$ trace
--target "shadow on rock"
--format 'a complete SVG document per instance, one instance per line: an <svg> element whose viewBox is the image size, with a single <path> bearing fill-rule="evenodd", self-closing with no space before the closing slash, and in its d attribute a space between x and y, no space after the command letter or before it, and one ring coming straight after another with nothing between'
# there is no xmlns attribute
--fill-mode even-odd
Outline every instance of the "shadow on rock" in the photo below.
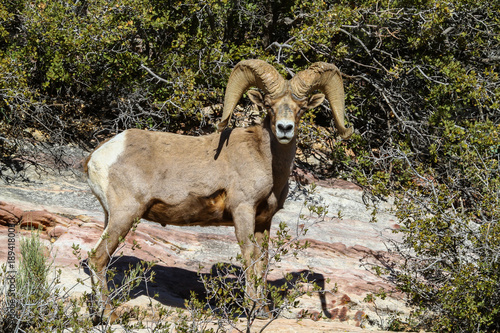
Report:
<svg viewBox="0 0 500 333"><path fill-rule="evenodd" d="M190 299L193 292L199 300L206 300L207 293L201 279L218 279L218 283L223 287L232 287L235 298L244 294L243 290L245 283L243 276L242 267L227 263L213 264L209 273L201 273L187 269L156 264L146 273L146 277L154 276L154 280L146 283L143 278L138 286L131 290L129 295L132 300L143 295L153 298L165 306L179 307L184 308L186 300ZM325 278L322 274L313 273L309 269L290 273L291 278L285 278L274 280L268 280L268 284L277 288L285 286L283 294L289 293L292 289L299 288L299 284L306 283L316 285L320 291L316 292L320 299L323 313L328 319L332 315L327 311L325 295ZM143 261L133 256L122 256L112 260L111 269L117 269L113 279L108 282L109 290L119 287L123 284L126 272L135 267L140 266ZM86 259L82 263L85 274L91 275Z"/></svg>
<svg viewBox="0 0 500 333"><path fill-rule="evenodd" d="M148 296L167 306L180 307L184 307L184 300L189 299L192 291L199 295L204 294L204 288L203 284L200 280L197 272L181 268L164 266L156 263L149 271L144 273L143 277L153 277L153 281L146 282L142 278L139 285L130 291L130 298L133 299L143 295ZM143 261L133 256L123 256L118 258L113 258L110 269L116 269L116 273L108 283L109 290L122 286L125 277L125 273L131 269L141 265ZM81 263L86 274L91 275L86 260Z"/></svg>
<svg viewBox="0 0 500 333"><path fill-rule="evenodd" d="M268 281L268 283L278 288L286 284L286 290L287 294L291 290L295 288L299 288L298 284L306 283L310 284L314 284L317 289L318 289L317 293L319 297L323 314L328 318L332 317L330 313L327 309L327 304L325 295L327 291L325 289L325 279L324 275L319 273L315 273L309 270L304 270L297 272L290 272L291 279L284 278L272 281Z"/></svg>

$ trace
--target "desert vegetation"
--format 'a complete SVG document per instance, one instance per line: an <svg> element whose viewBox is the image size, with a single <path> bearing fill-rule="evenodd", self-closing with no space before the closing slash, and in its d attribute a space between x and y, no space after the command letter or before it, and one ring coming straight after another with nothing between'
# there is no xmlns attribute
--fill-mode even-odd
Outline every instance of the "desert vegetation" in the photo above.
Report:
<svg viewBox="0 0 500 333"><path fill-rule="evenodd" d="M4 310L0 316L0 332L52 332L56 331L97 332L198 332L262 332L283 313L298 306L300 296L330 292L316 282L312 272L304 271L298 275L286 274L281 284L266 285L267 277L281 260L295 260L298 254L310 245L302 240L309 228L322 221L327 212L321 205L305 204L303 209L316 217L315 221L306 225L302 215L296 218L294 230L282 221L274 234L266 234L262 244L254 238L250 239L256 246L260 246L269 254L269 262L264 268L264 277L252 276L252 283L258 288L268 288L267 298L250 292L245 287L246 281L244 269L246 262L241 255L229 259L229 263L213 265L211 273L199 274L206 291L203 295L191 292L190 298L185 301L185 308L175 310L157 303L148 307L118 308L119 320L114 323L110 318L96 323L93 317L101 315L106 306L103 302L108 302L116 308L130 300L135 289L141 284L153 282L155 278L152 262L141 261L122 272L118 272L114 264L122 255L115 255L107 267L107 284L111 289L101 290L108 296L104 300L96 297L89 286L88 292L74 294L72 289L89 283L90 278L78 279L75 285L64 285L61 281L62 269L56 269L53 264L57 253L43 244L39 230L35 230L20 238L20 257L13 289L8 267L4 263L0 267L0 307ZM78 260L80 269L95 269L83 259L85 255L76 243L73 247L73 254ZM252 328L258 317L265 322L258 329ZM260 308L269 305L269 313L263 318ZM118 252L125 246L122 239ZM93 288L98 286L99 282L92 282Z"/></svg>
<svg viewBox="0 0 500 333"><path fill-rule="evenodd" d="M257 58L270 62L288 79L317 60L335 64L344 75L347 120L357 130L347 143L332 135L328 104L307 112L302 123L296 166L310 170L321 178L341 177L361 185L371 196L370 205L376 210L378 201L390 195L396 196L395 212L399 218L403 240L391 247L404 260L376 267L375 271L393 281L406 295L414 310L410 318L395 318L390 327L395 330L429 330L439 332L498 332L500 328L499 246L500 150L500 33L499 2L471 0L235 1L148 1L144 0L48 1L6 0L0 6L0 179L7 182L23 179L26 165L55 168L69 162L59 148L66 144L90 150L107 137L130 127L199 135L215 130L228 77L233 66L242 59ZM235 127L248 120L246 102L232 120Z"/></svg>

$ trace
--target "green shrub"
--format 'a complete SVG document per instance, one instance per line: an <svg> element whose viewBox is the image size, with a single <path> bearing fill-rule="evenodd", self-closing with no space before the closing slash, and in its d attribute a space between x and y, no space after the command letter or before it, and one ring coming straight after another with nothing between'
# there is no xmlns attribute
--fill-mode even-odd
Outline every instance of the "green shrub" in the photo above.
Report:
<svg viewBox="0 0 500 333"><path fill-rule="evenodd" d="M20 250L21 258L16 278L17 292L27 297L23 301L27 304L36 304L41 300L49 298L51 290L49 279L50 269L52 265L49 258L46 257L45 248L42 243L38 232L32 232L29 237L22 238L20 242ZM40 311L41 309L34 309L30 308L26 312L34 311ZM39 315L45 316L43 309Z"/></svg>
<svg viewBox="0 0 500 333"><path fill-rule="evenodd" d="M416 326L440 332L500 332L500 274L500 262L498 254L500 250L500 125L489 122L471 122L462 127L451 121L443 123L443 139L431 148L435 162L432 168L411 165L415 184L399 197L396 207L396 212L402 227L398 231L403 237L403 241L395 247L403 259L394 272L398 287L408 295L410 303L415 306L413 321Z"/></svg>
<svg viewBox="0 0 500 333"><path fill-rule="evenodd" d="M316 170L326 176L340 176L364 183L385 173L390 183L398 183L399 169L392 167L390 157L394 146L406 145L414 154L409 158L428 159L430 146L436 139L434 129L446 120L498 120L500 85L498 75L498 3L481 0L383 1L367 0L345 1L258 1L220 2L215 0L179 2L137 0L80 2L15 0L0 6L0 63L0 128L4 134L0 140L1 171L4 175L9 167L14 174L28 163L37 163L37 155L30 156L18 139L22 138L54 144L74 142L91 148L104 138L126 128L135 127L195 134L213 131L214 115L202 111L203 107L222 103L225 85L232 66L241 59L260 58L274 63L282 74L291 75L317 61L334 62L345 75L347 117L360 134L347 159L337 144L326 145L325 166ZM307 154L317 154L313 142L329 142L330 133L306 125L302 147ZM329 126L331 118L324 106L311 114L318 125ZM336 163L339 153L343 163Z"/></svg>
<svg viewBox="0 0 500 333"><path fill-rule="evenodd" d="M20 240L20 255L19 266L15 275L16 288L13 294L8 296L8 302L2 302L2 314L0 320L0 328L5 332L45 332L67 328L85 330L90 328L90 321L81 316L79 312L83 304L83 300L70 299L65 289L60 286L60 270L54 270L52 265L53 261L47 256L46 249L42 243L38 232L33 232L27 237ZM0 274L1 285L6 286L11 282L5 279L9 276L4 265Z"/></svg>

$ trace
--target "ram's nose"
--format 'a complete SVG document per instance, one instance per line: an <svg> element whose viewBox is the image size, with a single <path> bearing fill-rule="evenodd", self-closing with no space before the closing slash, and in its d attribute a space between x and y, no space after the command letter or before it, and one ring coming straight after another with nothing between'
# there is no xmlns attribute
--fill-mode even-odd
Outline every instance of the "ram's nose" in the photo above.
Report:
<svg viewBox="0 0 500 333"><path fill-rule="evenodd" d="M283 144L289 143L293 138L294 134L294 129L295 125L294 122L286 120L281 120L283 121L278 121L276 124L276 136L279 142Z"/></svg>

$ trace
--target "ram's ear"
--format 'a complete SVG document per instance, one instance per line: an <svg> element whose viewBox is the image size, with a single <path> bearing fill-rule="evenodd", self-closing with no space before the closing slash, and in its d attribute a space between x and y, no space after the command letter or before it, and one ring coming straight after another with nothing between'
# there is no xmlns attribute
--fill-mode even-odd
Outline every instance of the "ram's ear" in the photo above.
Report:
<svg viewBox="0 0 500 333"><path fill-rule="evenodd" d="M314 94L316 95L312 95L308 100L307 105L307 109L311 109L316 107L320 105L324 101L325 97L325 95L323 94Z"/></svg>
<svg viewBox="0 0 500 333"><path fill-rule="evenodd" d="M259 91L255 90L248 90L247 93L250 100L255 104L261 107L264 107L264 102L263 97Z"/></svg>

